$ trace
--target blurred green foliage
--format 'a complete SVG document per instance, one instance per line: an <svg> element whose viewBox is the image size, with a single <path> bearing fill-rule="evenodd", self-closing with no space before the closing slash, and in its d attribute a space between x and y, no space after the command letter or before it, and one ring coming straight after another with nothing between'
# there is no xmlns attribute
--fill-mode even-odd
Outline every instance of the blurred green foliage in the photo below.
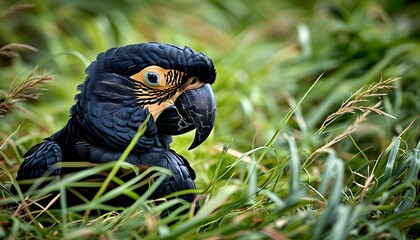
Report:
<svg viewBox="0 0 420 240"><path fill-rule="evenodd" d="M6 0L0 2L0 47L13 43L25 43L39 50L20 52L18 57L0 56L0 89L5 90L14 82L24 79L37 65L39 74L47 71L55 76L54 81L43 86L48 89L39 100L25 102L26 112L14 111L0 119L0 143L7 139L7 143L0 150L0 161L13 173L17 170L22 154L32 146L59 129L66 123L77 85L83 81L85 68L99 53L111 47L149 41L154 41L185 45L204 52L213 59L217 70L217 79L214 85L218 108L216 126L209 140L196 150L189 152L185 150L192 140L192 134L176 137L172 147L187 157L198 174L197 184L200 190L210 189L217 197L219 187L232 182L253 181L254 176L248 172L249 166L241 163L241 154L251 151L251 160L261 152L260 146L265 146L275 136L274 143L261 162L255 162L259 169L255 187L269 186L278 197L270 196L271 201L282 197L289 211L272 210L280 214L292 214L288 220L243 218L252 222L243 222L248 227L258 225L254 221L277 225L290 237L305 237L304 231L315 226L311 209L301 210L303 198L299 190L293 195L284 183L279 185L266 174L272 171L283 179L293 175L287 165L289 161L303 162L317 149L342 132L355 121L358 114L345 114L321 133L317 132L325 118L339 108L343 101L360 88L388 78L401 78L394 82L395 88L385 91L388 95L379 97L381 109L397 119L372 114L348 137L333 146L336 155L320 157L304 168L309 187L329 184L328 177L320 174L331 165L333 169L342 167L345 200L338 199L325 209L327 219L333 207L353 221L345 232L378 237L384 236L370 220L381 219L379 212L394 205L403 194L397 195L395 202L390 202L373 194L369 200L382 199L383 209L379 207L368 214L361 204L350 211L351 206L361 200L363 192L354 182L363 183L375 168L376 178L382 176L385 168L376 168L377 160L385 159L390 149L395 149L395 137L404 133L396 155L386 161L407 167L413 157L403 158L403 153L415 148L420 136L418 120L408 129L404 131L420 113L420 3L406 0L357 0L353 1L315 0L296 1L212 0L206 1L184 0L177 1L151 0L86 1L36 0L21 2ZM216 222L209 224L207 237L232 234L246 227L222 230L223 220L232 224L241 210L230 205L225 212L219 211L220 225ZM305 94L319 76L320 79L284 127L280 127L288 112ZM329 227L318 223L314 236L332 236L341 229L337 225L324 235L320 233ZM400 175L391 175L392 171L388 173L385 192ZM384 227L383 232L395 234L395 229ZM219 184L214 185L216 177L224 172ZM305 218L313 224L299 227ZM401 237L406 235L408 229L401 227ZM305 184L295 179L294 187ZM290 135L274 135L279 130ZM293 217L294 210L302 215ZM286 197L300 201L285 201ZM222 146L230 146L226 153ZM340 200L351 205L340 205ZM283 177L283 169L289 169ZM327 197L326 191L319 194Z"/></svg>

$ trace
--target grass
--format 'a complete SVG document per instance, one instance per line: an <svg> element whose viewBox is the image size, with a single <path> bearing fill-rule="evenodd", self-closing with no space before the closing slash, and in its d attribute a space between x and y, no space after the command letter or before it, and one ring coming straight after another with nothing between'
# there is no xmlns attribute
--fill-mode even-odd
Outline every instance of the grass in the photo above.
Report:
<svg viewBox="0 0 420 240"><path fill-rule="evenodd" d="M179 1L175 4L164 1L110 1L106 4L94 1L74 1L64 4L59 0L41 1L34 0L26 2L3 1L0 5L0 90L0 109L2 116L0 120L0 239L77 239L82 238L123 239L130 238L153 239L413 239L420 237L419 182L420 161L419 100L420 92L418 8L420 4L401 1L220 1ZM208 140L194 151L186 151L194 135L177 136L171 147L188 159L197 173L198 201L202 208L194 215L190 204L175 198L157 206L145 196L137 196L129 189L145 182L145 172L125 184L114 178L109 180L121 185L113 191L100 193L92 203L54 210L48 208L32 211L28 206L52 191L63 191L65 187L84 184L80 179L105 169L134 167L125 163L104 165L81 171L63 181L34 192L33 197L13 196L8 192L24 153L32 146L59 129L66 123L77 85L84 79L84 68L100 52L110 47L145 41L157 41L186 45L210 55L217 69L217 80L214 86L218 109L215 129ZM120 194L127 194L138 200L125 210L103 205L106 200ZM182 204L180 210L161 219L160 214L175 204ZM98 207L106 210L100 217L91 213ZM158 169L158 177L168 173L165 169ZM31 87L26 86L30 79L38 79ZM18 209L9 207L15 203L21 203Z"/></svg>

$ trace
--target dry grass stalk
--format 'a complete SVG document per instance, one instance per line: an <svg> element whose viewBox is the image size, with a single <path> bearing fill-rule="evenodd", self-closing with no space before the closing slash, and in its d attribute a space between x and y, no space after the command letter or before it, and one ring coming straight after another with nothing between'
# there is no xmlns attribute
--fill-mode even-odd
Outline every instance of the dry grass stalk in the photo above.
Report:
<svg viewBox="0 0 420 240"><path fill-rule="evenodd" d="M23 1L14 4L8 9L4 11L0 12L0 18L6 18L14 14L18 13L23 10L31 8L34 8L35 6L34 4L26 3Z"/></svg>
<svg viewBox="0 0 420 240"><path fill-rule="evenodd" d="M323 152L330 147L346 138L349 135L355 132L359 126L363 121L367 119L367 115L372 111L370 110L366 110L368 111L365 111L359 116L357 118L352 124L348 126L344 132L335 137L330 141L321 147L314 151L311 157L315 154L321 152ZM378 102L378 103L371 107L371 108L375 108L379 106L381 102Z"/></svg>
<svg viewBox="0 0 420 240"><path fill-rule="evenodd" d="M336 112L328 116L322 125L318 133L320 133L325 130L325 128L333 122L339 117L345 114L350 113L354 114L358 111L362 113L352 124L348 126L344 132L335 137L324 145L313 152L308 159L313 159L316 154L323 152L327 149L346 138L349 135L355 132L362 122L366 120L369 113L373 112L377 114L382 115L396 119L395 117L379 109L380 104L381 105L382 101L375 102L376 104L369 106L363 106L362 103L370 102L370 98L375 97L381 97L387 95L386 93L380 92L389 89L395 88L395 86L391 84L399 78L394 79L389 79L373 84L367 89L363 91L363 87L350 96L341 106Z"/></svg>
<svg viewBox="0 0 420 240"><path fill-rule="evenodd" d="M37 49L36 48L26 44L18 43L10 43L12 44L8 44L0 48L0 56L2 56L10 58L14 57L18 57L20 52L31 51L37 51Z"/></svg>
<svg viewBox="0 0 420 240"><path fill-rule="evenodd" d="M34 91L41 91L46 89L40 87L40 85L45 84L49 82L53 79L52 75L45 73L40 76L34 75L35 70L30 73L26 79L17 86L13 87L14 84L12 83L8 91L0 92L0 117L3 117L4 113L12 111L14 109L18 109L22 111L25 110L17 105L20 103L26 101L29 99L36 99L42 94Z"/></svg>
<svg viewBox="0 0 420 240"><path fill-rule="evenodd" d="M357 111L364 113L368 111L375 112L375 113L396 119L395 117L379 109L377 104L374 106L365 106L361 104L368 102L371 97L379 98L387 94L380 91L391 89L396 87L391 84L399 78L389 79L382 81L382 80L369 86L369 88L363 91L364 87L361 88L349 97L347 100L343 102L341 106L338 110L327 117L320 128L319 133L325 130L325 128L333 122L339 117L345 114L352 113L353 115Z"/></svg>

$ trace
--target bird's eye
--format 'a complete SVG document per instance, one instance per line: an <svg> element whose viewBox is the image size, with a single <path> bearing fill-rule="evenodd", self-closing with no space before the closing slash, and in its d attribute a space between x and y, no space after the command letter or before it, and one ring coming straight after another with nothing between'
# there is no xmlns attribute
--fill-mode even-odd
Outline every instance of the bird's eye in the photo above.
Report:
<svg viewBox="0 0 420 240"><path fill-rule="evenodd" d="M146 72L144 75L145 79L148 84L153 86L158 85L159 85L160 81L160 77L158 73L154 72Z"/></svg>

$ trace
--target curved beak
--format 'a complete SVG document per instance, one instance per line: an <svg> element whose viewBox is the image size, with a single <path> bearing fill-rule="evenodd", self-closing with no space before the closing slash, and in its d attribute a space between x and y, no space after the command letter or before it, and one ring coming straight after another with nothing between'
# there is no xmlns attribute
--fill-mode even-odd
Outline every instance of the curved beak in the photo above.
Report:
<svg viewBox="0 0 420 240"><path fill-rule="evenodd" d="M215 122L216 110L216 106L214 94L210 84L204 84L200 87L195 89L187 90L178 97L173 105L171 105L164 109L157 119L156 122L159 134L172 135L178 135L186 133L194 129L196 129L194 140L189 149L190 150L198 146L207 139L213 128Z"/></svg>

